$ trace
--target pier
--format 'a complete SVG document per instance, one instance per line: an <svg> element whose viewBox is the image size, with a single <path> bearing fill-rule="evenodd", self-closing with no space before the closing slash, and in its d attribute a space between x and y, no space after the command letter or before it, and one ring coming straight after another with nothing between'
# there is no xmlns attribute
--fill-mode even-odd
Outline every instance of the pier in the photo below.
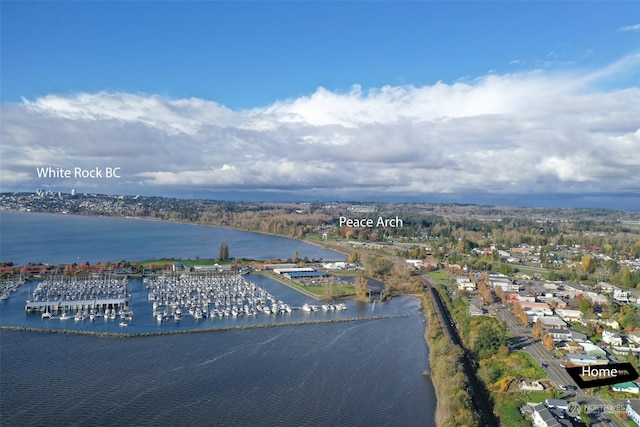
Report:
<svg viewBox="0 0 640 427"><path fill-rule="evenodd" d="M30 312L40 311L45 312L72 311L78 311L94 309L104 311L110 309L124 309L128 303L128 298L110 298L108 299L78 300L58 301L28 301L25 305L25 311Z"/></svg>

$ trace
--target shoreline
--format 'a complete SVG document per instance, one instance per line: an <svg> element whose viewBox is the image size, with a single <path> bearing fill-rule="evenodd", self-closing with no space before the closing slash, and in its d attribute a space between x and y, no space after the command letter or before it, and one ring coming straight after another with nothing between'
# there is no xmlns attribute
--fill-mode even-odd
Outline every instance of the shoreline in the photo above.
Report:
<svg viewBox="0 0 640 427"><path fill-rule="evenodd" d="M227 226L204 224L193 222L174 220L167 220L145 217L122 215L100 215L80 214L53 212L41 212L21 211L8 209L6 210L0 209L0 212L7 212L31 214L38 214L82 217L105 218L115 218L166 223L182 224L186 225L207 227L237 231L251 233L268 236L288 239L294 241L298 241L318 247L322 249L342 254L345 258L349 256L347 252L340 251L322 244L316 241L310 240L303 237L299 239L272 233L250 230ZM19 265L18 267L25 266L31 264L39 264L35 261L31 261L26 264ZM145 260L126 260L129 262L142 262ZM256 260L251 261L267 261L266 260Z"/></svg>
<svg viewBox="0 0 640 427"><path fill-rule="evenodd" d="M253 329L273 328L277 327L298 326L335 323L354 322L368 320L378 320L393 317L391 316L367 316L365 317L357 317L337 319L324 319L303 321L250 325L232 326L217 328L208 328L180 330L157 331L128 333L126 332L107 332L80 330L49 328L18 326L0 325L0 331L9 331L37 333L95 336L109 338L131 338L185 334L200 333L222 332Z"/></svg>

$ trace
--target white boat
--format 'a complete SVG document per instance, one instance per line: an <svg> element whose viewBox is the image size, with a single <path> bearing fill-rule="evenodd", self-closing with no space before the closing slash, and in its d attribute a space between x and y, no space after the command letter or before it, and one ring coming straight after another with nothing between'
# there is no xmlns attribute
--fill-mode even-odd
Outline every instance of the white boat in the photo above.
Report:
<svg viewBox="0 0 640 427"><path fill-rule="evenodd" d="M126 327L129 325L125 322L120 322L119 325L121 327Z"/></svg>

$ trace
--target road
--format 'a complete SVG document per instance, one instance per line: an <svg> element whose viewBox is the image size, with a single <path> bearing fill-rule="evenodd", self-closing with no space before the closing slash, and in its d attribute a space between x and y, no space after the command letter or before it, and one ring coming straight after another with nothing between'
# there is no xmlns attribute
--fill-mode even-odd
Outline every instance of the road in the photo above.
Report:
<svg viewBox="0 0 640 427"><path fill-rule="evenodd" d="M497 310L498 317L503 320L514 336L520 338L517 347L521 350L531 355L533 359L539 362L548 375L550 381L558 387L567 385L576 387L576 391L564 393L565 397L575 397L577 402L582 405L586 405L587 412L591 417L594 422L592 426L620 426L615 420L610 419L598 408L609 408L613 407L620 408L624 407L625 401L621 399L606 402L597 397L587 394L589 390L583 390L578 388L574 380L561 365L561 361L553 357L551 353L546 349L540 341L533 338L530 328L523 326L509 309ZM543 364L547 365L545 368Z"/></svg>
<svg viewBox="0 0 640 427"><path fill-rule="evenodd" d="M544 347L540 341L533 338L531 328L523 325L507 307L495 310L498 318L505 322L508 329L514 337L518 337L517 349L531 355L534 360L540 363L547 374L550 381L559 388L563 386L573 386L577 390L561 392L564 399L574 397L580 405L584 405L593 422L591 426L604 427L616 427L621 425L616 420L608 417L604 411L616 408L615 412L624 412L625 399L617 399L613 401L604 401L589 394L589 390L579 389L573 379L561 365L562 361L557 359ZM426 275L417 276L425 286L430 291L445 333L453 344L461 346L465 352L464 364L467 376L475 392L472 396L476 407L480 408L484 423L491 426L497 426L498 422L491 406L483 384L479 380L476 375L475 364L467 350L462 345L454 322L447 308L442 301L436 287Z"/></svg>

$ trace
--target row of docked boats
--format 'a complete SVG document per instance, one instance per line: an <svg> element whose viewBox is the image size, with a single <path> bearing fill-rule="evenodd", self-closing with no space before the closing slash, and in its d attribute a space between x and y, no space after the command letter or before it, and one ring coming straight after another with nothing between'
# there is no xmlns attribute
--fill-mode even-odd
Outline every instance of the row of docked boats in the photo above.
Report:
<svg viewBox="0 0 640 427"><path fill-rule="evenodd" d="M128 282L126 278L106 278L102 279L81 279L77 280L61 279L63 280L51 279L45 280L39 283L34 290L31 299L27 302L65 302L95 300L124 299L129 298L128 287Z"/></svg>
<svg viewBox="0 0 640 427"><path fill-rule="evenodd" d="M173 318L176 322L180 320L187 314L195 319L212 318L230 318L248 316L255 316L259 314L274 315L291 313L292 309L289 305L277 299L262 288L253 283L248 281L241 275L227 275L208 274L200 275L164 276L142 279L148 291L148 299L153 305L153 315L160 322Z"/></svg>
<svg viewBox="0 0 640 427"><path fill-rule="evenodd" d="M333 311L337 310L339 311L348 309L345 303L338 303L336 304L328 304L316 305L304 304L301 309L301 310L305 312L324 311Z"/></svg>
<svg viewBox="0 0 640 427"><path fill-rule="evenodd" d="M22 278L17 280L5 280L0 282L0 300L7 300L11 294L17 290L21 286L26 282Z"/></svg>
<svg viewBox="0 0 640 427"><path fill-rule="evenodd" d="M76 322L82 322L86 320L93 321L99 318L103 318L105 320L117 320L118 317L122 322L128 322L132 320L133 316L133 312L127 308L117 310L108 308L104 310L93 309L87 310L79 310L74 313L67 311L63 311L59 316L49 311L44 311L41 315L43 319L51 319L68 320L72 319Z"/></svg>

